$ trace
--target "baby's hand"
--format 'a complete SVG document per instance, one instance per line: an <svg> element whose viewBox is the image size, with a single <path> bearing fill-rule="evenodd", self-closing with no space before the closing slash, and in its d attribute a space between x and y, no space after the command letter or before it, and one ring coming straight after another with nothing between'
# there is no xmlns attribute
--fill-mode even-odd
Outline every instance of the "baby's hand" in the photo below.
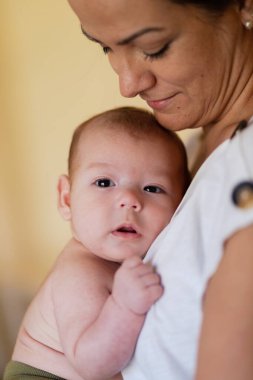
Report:
<svg viewBox="0 0 253 380"><path fill-rule="evenodd" d="M116 303L122 307L126 308L137 314L141 315L146 313L152 305L155 302L160 298L163 292L160 277L155 271L153 266L149 263L143 263L141 259L137 256L135 256L125 260L115 274L114 282L112 291L112 295Z"/></svg>

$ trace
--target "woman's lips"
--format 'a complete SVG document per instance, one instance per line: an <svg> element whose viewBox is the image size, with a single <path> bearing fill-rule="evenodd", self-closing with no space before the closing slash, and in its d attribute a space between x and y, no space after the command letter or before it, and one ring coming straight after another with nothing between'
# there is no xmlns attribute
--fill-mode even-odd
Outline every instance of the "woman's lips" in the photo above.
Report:
<svg viewBox="0 0 253 380"><path fill-rule="evenodd" d="M163 99L157 100L146 100L147 104L152 108L155 110L162 110L168 107L170 104L174 99L177 94L175 94L173 95Z"/></svg>

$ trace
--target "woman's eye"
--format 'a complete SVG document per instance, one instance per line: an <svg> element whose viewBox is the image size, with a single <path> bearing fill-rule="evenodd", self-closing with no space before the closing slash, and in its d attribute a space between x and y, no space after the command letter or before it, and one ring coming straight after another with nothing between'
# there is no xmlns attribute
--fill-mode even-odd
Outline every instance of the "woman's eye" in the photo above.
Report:
<svg viewBox="0 0 253 380"><path fill-rule="evenodd" d="M161 49L153 53L143 53L145 54L145 58L148 59L153 60L161 58L165 55L169 47L170 43L166 43Z"/></svg>
<svg viewBox="0 0 253 380"><path fill-rule="evenodd" d="M152 193L164 193L164 190L157 186L151 185L144 187L144 191Z"/></svg>
<svg viewBox="0 0 253 380"><path fill-rule="evenodd" d="M102 46L103 51L105 55L109 53L110 52L110 48L105 46Z"/></svg>
<svg viewBox="0 0 253 380"><path fill-rule="evenodd" d="M95 181L95 185L98 187L106 188L109 187L115 186L114 182L112 180L105 178L101 178L103 179L99 179Z"/></svg>

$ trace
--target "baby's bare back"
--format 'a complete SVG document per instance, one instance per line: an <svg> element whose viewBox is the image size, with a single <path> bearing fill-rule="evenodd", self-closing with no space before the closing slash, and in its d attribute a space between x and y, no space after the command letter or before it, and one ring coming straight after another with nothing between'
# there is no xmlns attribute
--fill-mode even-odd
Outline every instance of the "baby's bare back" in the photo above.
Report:
<svg viewBox="0 0 253 380"><path fill-rule="evenodd" d="M60 255L53 269L40 288L30 305L26 313L19 331L12 359L46 371L67 379L76 380L81 380L83 379L74 368L66 353L72 349L68 346L68 340L64 342L63 335L70 336L73 329L73 339L70 339L69 345L73 347L73 342L77 339L76 332L82 322L77 316L71 327L64 332L59 330L59 325L60 319L69 318L69 315L79 303L78 313L85 315L85 308L88 308L87 294L83 293L80 297L80 291L84 291L84 285L81 281L80 275L84 278L90 276L92 269L86 257L85 252L78 251L70 257L65 251ZM108 285L111 286L114 270L108 271L105 267L101 268L96 282L102 286ZM59 305L64 305L60 310ZM99 262L95 264L95 266L99 266ZM66 284L65 288L60 284ZM84 305L82 310L81 301Z"/></svg>
<svg viewBox="0 0 253 380"><path fill-rule="evenodd" d="M19 331L12 359L46 371L64 378L74 380L80 380L82 379L70 364L66 357L59 337L57 325L54 312L54 306L52 300L51 286L52 284L52 275L49 276L40 289L29 307L26 313Z"/></svg>

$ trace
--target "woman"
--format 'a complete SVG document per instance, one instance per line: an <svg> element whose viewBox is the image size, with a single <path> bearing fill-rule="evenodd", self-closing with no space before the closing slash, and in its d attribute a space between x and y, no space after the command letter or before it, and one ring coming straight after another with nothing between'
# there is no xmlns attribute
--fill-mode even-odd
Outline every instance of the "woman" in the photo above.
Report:
<svg viewBox="0 0 253 380"><path fill-rule="evenodd" d="M165 289L164 295L150 311L138 341L134 357L123 372L124 380L171 379L176 380L253 379L253 144L253 0L195 0L190 1L178 0L69 0L71 6L80 19L83 34L101 45L118 77L121 94L126 97L141 96L154 111L156 117L164 127L177 131L189 128L203 128L203 134L196 167L200 167L186 195L169 226L162 233L149 253L148 259L152 259L161 275Z"/></svg>

